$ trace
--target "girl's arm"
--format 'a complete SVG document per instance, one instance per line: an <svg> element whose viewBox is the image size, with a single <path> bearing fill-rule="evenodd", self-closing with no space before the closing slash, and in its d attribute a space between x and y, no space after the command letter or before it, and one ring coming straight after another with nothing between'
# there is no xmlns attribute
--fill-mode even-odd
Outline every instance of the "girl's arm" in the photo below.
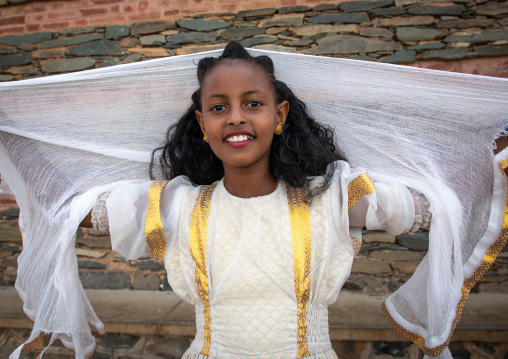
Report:
<svg viewBox="0 0 508 359"><path fill-rule="evenodd" d="M92 211L90 211L87 215L82 221L80 224L80 227L88 228L92 228L93 227L91 219L92 215Z"/></svg>
<svg viewBox="0 0 508 359"><path fill-rule="evenodd" d="M494 154L498 154L500 152L505 148L508 146L508 136L504 135L502 136L501 136L495 140L496 146L496 147L494 150Z"/></svg>
<svg viewBox="0 0 508 359"><path fill-rule="evenodd" d="M172 243L176 238L176 233L173 229L178 228L181 204L189 189L197 191L187 178L182 176L174 179L169 183L156 182L140 180L125 181L110 192L106 192L99 195L92 209L80 224L87 228L92 228L99 234L109 234L111 238L112 249L128 259L135 260L139 258L153 256L146 237L146 230L155 231L153 224L163 221L160 228L164 235L159 237L166 243Z"/></svg>
<svg viewBox="0 0 508 359"><path fill-rule="evenodd" d="M109 234L109 222L108 213L106 205L106 199L110 196L111 192L100 193L92 209L83 220L80 224L81 227L89 228L93 228L97 233L104 234Z"/></svg>
<svg viewBox="0 0 508 359"><path fill-rule="evenodd" d="M498 154L499 153L508 146L508 136L504 135L495 140L496 147L494 150L494 154ZM506 176L508 176L508 168L504 170Z"/></svg>
<svg viewBox="0 0 508 359"><path fill-rule="evenodd" d="M370 195L364 196L353 206L349 212L349 223L350 227L365 227L370 230L381 230L389 233L395 235L411 231L413 232L421 228L427 230L430 223L431 215L428 211L429 204L425 197L417 192L402 185L397 183L393 183L375 182L376 191Z"/></svg>
<svg viewBox="0 0 508 359"><path fill-rule="evenodd" d="M407 218L407 213L414 216L415 219L411 228L405 230L404 232L410 231L414 232L420 228L428 229L432 213L428 212L429 204L424 196L413 190L400 185L399 188L392 187L392 194L380 193L381 188L376 184L377 194L390 199L391 204L383 204L379 207L379 201L376 201L377 208L375 211L370 208L370 218L374 218L378 219L378 228L369 228L374 229L388 230L384 228L379 228L379 224L393 222L398 223L400 228L402 228L401 224L403 216ZM366 197L362 197L349 212L349 222L351 227L369 227L368 219L369 215L369 199ZM504 135L495 140L496 147L493 154L498 154L508 146L508 136ZM414 212L406 205L411 198L414 206ZM508 168L504 170L508 177ZM399 210L399 206L407 208ZM410 198L407 192L411 194Z"/></svg>

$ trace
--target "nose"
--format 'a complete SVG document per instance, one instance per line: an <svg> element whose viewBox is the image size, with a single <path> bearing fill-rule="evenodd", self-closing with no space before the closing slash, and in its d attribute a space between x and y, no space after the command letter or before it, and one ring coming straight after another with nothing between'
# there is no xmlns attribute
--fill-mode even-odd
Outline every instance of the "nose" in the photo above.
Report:
<svg viewBox="0 0 508 359"><path fill-rule="evenodd" d="M229 112L228 125L237 126L245 123L246 122L242 108L240 105L232 105Z"/></svg>

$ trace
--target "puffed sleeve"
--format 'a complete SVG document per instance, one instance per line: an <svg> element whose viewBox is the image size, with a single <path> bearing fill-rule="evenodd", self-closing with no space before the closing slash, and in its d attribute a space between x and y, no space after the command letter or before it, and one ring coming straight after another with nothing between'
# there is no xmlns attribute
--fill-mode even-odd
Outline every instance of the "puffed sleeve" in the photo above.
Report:
<svg viewBox="0 0 508 359"><path fill-rule="evenodd" d="M350 232L365 227L370 230L381 230L396 235L409 231L415 219L415 205L413 197L407 187L399 183L378 181L372 179L366 170L359 168L350 168L346 162L339 161L333 164L335 169L331 185L332 209L335 201L341 204L334 212L335 216L334 221L340 228L342 221L346 218L347 223L343 223L341 227L350 227ZM346 216L341 218L341 212Z"/></svg>
<svg viewBox="0 0 508 359"><path fill-rule="evenodd" d="M385 183L374 181L376 190L372 195L366 196L364 200L368 202L368 207L365 220L365 225L368 230L382 230L394 235L396 235L407 232L411 229L415 218L415 206L412 195L406 186L398 183Z"/></svg>
<svg viewBox="0 0 508 359"><path fill-rule="evenodd" d="M111 193L106 202L112 246L113 250L121 254L126 258L132 260L151 256L150 249L145 238L145 224L149 203L149 192L152 182L134 181L114 189ZM174 179L165 186L160 196L160 209L164 236L167 240L166 248L170 248L176 239L176 230L178 222L183 191L191 185L186 177L181 176Z"/></svg>
<svg viewBox="0 0 508 359"><path fill-rule="evenodd" d="M380 181L373 181L374 185L375 191L360 198L349 211L349 217L350 225L357 227L365 227L369 230L380 230L385 231L393 235L404 233L409 231L413 225L415 218L415 205L413 197L407 187L398 183L388 183Z"/></svg>

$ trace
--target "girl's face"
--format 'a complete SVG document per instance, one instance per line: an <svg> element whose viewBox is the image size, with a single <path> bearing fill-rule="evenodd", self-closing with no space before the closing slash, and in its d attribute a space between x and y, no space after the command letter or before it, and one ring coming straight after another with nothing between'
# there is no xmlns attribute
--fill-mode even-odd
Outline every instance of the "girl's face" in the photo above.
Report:
<svg viewBox="0 0 508 359"><path fill-rule="evenodd" d="M274 91L268 76L260 66L239 60L227 61L223 60L207 74L201 88L202 111L196 111L196 116L203 133L207 135L212 150L218 158L222 160L225 172L233 168L268 168L271 143L277 126L284 126L285 121L289 106L287 100L277 105Z"/></svg>

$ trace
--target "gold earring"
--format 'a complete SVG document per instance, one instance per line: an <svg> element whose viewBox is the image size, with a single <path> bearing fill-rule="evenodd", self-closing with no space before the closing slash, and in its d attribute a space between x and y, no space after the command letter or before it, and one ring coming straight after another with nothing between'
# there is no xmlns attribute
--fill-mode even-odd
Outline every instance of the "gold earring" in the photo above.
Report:
<svg viewBox="0 0 508 359"><path fill-rule="evenodd" d="M281 135L283 131L282 126L278 125L276 128L275 133L277 135Z"/></svg>
<svg viewBox="0 0 508 359"><path fill-rule="evenodd" d="M209 142L208 139L207 135L205 134L204 133L203 141L207 143Z"/></svg>

